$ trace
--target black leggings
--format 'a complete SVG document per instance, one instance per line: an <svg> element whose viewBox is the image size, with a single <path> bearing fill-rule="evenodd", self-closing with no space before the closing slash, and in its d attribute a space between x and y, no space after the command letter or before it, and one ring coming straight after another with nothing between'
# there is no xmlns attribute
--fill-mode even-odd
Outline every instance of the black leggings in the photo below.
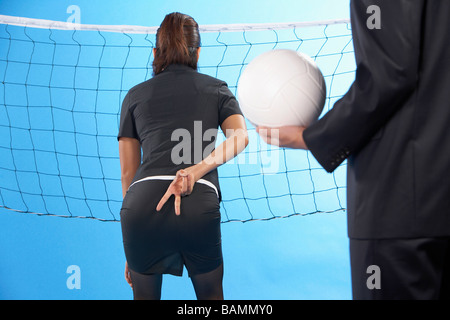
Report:
<svg viewBox="0 0 450 320"><path fill-rule="evenodd" d="M219 267L212 271L191 276L191 280L193 284L197 299L200 300L223 300L223 290L222 286L223 274L223 263ZM161 298L162 274L141 274L130 270L131 278L132 281L134 300L158 300Z"/></svg>

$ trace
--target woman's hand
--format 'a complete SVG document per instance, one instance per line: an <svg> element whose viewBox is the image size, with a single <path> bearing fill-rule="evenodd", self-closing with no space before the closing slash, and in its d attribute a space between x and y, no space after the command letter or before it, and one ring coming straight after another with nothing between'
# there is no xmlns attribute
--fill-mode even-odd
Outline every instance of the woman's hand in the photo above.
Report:
<svg viewBox="0 0 450 320"><path fill-rule="evenodd" d="M191 194L195 183L196 182L193 171L190 166L190 168L179 170L176 174L176 176L161 199L157 206L156 210L160 211L165 203L169 200L169 199L173 194L175 197L175 214L180 216L181 197Z"/></svg>
<svg viewBox="0 0 450 320"><path fill-rule="evenodd" d="M126 261L125 268L125 278L127 282L130 286L132 289L133 287L131 277L127 262Z"/></svg>

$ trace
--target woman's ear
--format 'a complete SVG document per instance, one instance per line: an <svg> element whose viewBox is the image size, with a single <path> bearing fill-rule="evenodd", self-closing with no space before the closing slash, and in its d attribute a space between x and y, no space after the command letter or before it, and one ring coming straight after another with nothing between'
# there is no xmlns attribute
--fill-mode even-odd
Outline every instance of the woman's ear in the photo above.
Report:
<svg viewBox="0 0 450 320"><path fill-rule="evenodd" d="M197 52L197 62L199 59L201 49L201 47L198 47Z"/></svg>
<svg viewBox="0 0 450 320"><path fill-rule="evenodd" d="M155 48L153 48L153 57L157 56L156 55L156 53L157 49Z"/></svg>

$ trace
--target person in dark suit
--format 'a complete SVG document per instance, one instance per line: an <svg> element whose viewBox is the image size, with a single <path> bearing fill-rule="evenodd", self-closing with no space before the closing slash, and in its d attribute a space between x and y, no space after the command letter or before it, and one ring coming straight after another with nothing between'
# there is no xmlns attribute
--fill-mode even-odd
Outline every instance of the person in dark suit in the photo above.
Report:
<svg viewBox="0 0 450 320"><path fill-rule="evenodd" d="M353 299L437 299L450 297L450 129L450 0L353 0L350 5L353 40L357 70L354 82L347 93L320 119L309 127L280 127L276 136L272 131L257 129L261 136L269 143L291 148L309 149L326 171L332 172L347 158L347 201Z"/></svg>

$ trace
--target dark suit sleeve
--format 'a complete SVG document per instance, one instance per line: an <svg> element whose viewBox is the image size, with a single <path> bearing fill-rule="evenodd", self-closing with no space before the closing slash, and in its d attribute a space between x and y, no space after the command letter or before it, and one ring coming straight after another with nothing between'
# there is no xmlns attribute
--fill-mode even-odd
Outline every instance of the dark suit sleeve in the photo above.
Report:
<svg viewBox="0 0 450 320"><path fill-rule="evenodd" d="M335 104L333 108L318 121L304 131L304 139L309 149L321 165L329 172L334 171L348 156L364 147L401 107L414 91L417 82L420 57L421 31L421 22L423 11L423 1L393 0L352 0L351 5L351 21L356 63L356 74L354 82L347 93ZM368 18L372 16L372 11L367 12L370 5L377 5L380 9L381 29L369 29L367 25Z"/></svg>

